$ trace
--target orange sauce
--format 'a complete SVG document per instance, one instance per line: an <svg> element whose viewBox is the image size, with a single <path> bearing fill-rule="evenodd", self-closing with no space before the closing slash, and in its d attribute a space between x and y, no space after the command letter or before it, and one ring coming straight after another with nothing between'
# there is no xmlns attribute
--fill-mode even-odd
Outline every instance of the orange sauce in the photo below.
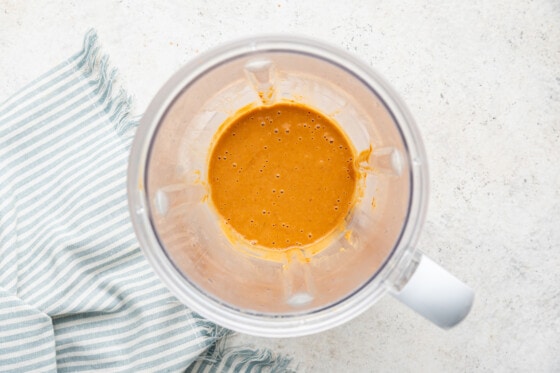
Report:
<svg viewBox="0 0 560 373"><path fill-rule="evenodd" d="M310 245L338 229L343 229L344 221L355 203L358 175L355 150L343 131L335 122L319 112L302 104L288 102L242 110L225 122L214 137L208 161L208 183L211 202L227 226L252 244L275 250L283 250L293 247Z"/></svg>

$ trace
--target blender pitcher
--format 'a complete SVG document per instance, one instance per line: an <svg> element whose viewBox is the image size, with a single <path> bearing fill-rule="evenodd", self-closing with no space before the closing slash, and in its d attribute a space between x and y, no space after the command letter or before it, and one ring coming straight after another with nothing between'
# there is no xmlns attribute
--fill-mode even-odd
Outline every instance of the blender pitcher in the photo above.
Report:
<svg viewBox="0 0 560 373"><path fill-rule="evenodd" d="M234 42L198 57L175 74L156 95L142 119L131 150L128 184L129 206L134 227L144 253L158 275L179 300L206 318L230 329L259 336L280 337L306 335L331 328L358 316L387 292L440 327L449 328L460 322L470 311L474 292L415 248L418 236L425 217L428 191L427 161L418 131L404 104L381 77L355 58L339 50L312 40L281 36L267 36ZM220 218L208 199L207 162L213 137L221 124L243 107L272 104L292 100L312 107L337 122L360 155L358 167L362 173L361 196L346 219L343 229L307 247L264 253L240 242L232 242L222 231Z"/></svg>

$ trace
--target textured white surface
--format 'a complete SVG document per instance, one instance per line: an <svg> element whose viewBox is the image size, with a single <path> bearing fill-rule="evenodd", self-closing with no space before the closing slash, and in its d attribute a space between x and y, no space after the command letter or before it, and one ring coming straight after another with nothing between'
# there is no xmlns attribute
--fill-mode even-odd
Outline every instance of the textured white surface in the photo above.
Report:
<svg viewBox="0 0 560 373"><path fill-rule="evenodd" d="M381 72L403 96L421 128L430 161L432 186L428 218L419 244L425 252L476 290L475 306L465 322L450 331L439 330L394 300L387 297L361 316L343 326L315 336L285 340L270 340L245 336L236 337L236 343L249 343L292 355L300 371L406 372L427 371L560 371L560 2L552 0L520 1L408 1L380 2L346 1L329 5L324 1L222 2L196 1L40 2L0 1L0 102L39 74L79 50L86 29L96 28L113 65L119 68L124 86L136 96L137 112L141 113L157 90L170 75L193 56L231 38L266 32L287 32L317 37L349 50Z"/></svg>

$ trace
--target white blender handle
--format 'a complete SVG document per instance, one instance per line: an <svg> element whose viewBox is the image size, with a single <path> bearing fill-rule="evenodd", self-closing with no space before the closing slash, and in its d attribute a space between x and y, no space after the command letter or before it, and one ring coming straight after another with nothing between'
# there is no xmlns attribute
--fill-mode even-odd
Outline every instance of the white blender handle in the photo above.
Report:
<svg viewBox="0 0 560 373"><path fill-rule="evenodd" d="M416 269L405 285L399 290L393 292L392 295L397 299L430 321L442 328L448 329L460 323L468 314L472 306L474 298L474 291L425 255L421 253Z"/></svg>

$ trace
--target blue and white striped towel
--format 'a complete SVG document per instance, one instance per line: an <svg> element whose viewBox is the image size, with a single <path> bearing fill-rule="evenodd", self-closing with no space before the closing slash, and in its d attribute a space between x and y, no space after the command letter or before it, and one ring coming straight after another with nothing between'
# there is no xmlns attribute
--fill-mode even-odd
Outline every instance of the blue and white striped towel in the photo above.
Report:
<svg viewBox="0 0 560 373"><path fill-rule="evenodd" d="M129 220L126 198L126 174L128 149L136 127L136 119L131 116L128 95L115 87L115 70L109 69L106 56L101 55L95 32L90 31L86 36L84 50L38 78L0 106L0 371L79 371L83 370L126 371L241 371L284 371L290 362L267 351L224 349L220 341L229 332L196 315L173 297L155 275L141 253Z"/></svg>

